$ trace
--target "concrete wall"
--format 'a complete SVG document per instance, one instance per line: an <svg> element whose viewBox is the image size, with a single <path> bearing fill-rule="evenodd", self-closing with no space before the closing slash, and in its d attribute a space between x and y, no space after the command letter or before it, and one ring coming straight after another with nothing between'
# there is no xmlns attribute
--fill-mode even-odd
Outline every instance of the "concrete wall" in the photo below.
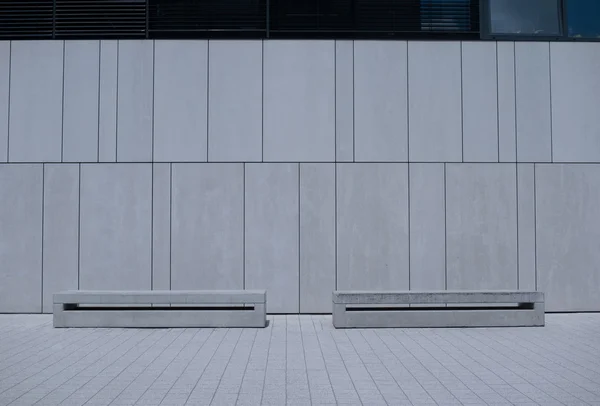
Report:
<svg viewBox="0 0 600 406"><path fill-rule="evenodd" d="M597 294L600 283L600 113L600 44L531 42L275 41L0 41L0 312L49 312L53 291L74 288L96 289L267 288L270 312L330 312L332 289L539 289L546 292L548 311L600 310Z"/></svg>

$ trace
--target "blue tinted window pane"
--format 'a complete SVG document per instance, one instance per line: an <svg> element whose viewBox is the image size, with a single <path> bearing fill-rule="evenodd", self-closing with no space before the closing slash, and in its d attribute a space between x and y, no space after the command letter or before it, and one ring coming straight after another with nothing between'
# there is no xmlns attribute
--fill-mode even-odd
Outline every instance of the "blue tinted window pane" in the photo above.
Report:
<svg viewBox="0 0 600 406"><path fill-rule="evenodd" d="M509 34L551 36L560 35L559 8L558 0L490 0L489 2L491 19L490 26L492 34Z"/></svg>
<svg viewBox="0 0 600 406"><path fill-rule="evenodd" d="M567 0L568 35L571 37L592 38L600 38L600 0Z"/></svg>

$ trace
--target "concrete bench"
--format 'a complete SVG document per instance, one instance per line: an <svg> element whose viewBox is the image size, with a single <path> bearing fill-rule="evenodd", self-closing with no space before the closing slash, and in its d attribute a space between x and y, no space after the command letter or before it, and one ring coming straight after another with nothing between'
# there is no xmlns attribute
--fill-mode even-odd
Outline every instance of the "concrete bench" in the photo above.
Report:
<svg viewBox="0 0 600 406"><path fill-rule="evenodd" d="M257 327L264 328L266 324L266 291L120 291L90 291L81 290L54 293L53 322L55 327L89 327L154 328L221 327Z"/></svg>
<svg viewBox="0 0 600 406"><path fill-rule="evenodd" d="M333 296L333 325L337 328L397 328L420 327L460 327L543 326L545 322L544 294L540 292L508 291L432 291L428 292L406 291L393 292L343 291L334 291Z"/></svg>

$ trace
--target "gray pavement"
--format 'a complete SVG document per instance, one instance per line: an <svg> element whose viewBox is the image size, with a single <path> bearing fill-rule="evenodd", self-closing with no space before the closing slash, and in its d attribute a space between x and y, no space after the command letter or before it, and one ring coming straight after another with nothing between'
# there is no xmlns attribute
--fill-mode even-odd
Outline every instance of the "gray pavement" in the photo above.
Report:
<svg viewBox="0 0 600 406"><path fill-rule="evenodd" d="M269 316L270 324L266 329L52 329L50 315L0 315L0 405L314 405L329 404L354 405L600 405L600 314L548 314L545 328L333 330L330 316Z"/></svg>

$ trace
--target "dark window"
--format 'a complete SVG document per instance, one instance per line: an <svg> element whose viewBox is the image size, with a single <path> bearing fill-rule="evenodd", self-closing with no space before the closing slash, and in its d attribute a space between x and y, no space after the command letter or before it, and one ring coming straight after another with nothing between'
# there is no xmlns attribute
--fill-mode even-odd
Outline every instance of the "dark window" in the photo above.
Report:
<svg viewBox="0 0 600 406"><path fill-rule="evenodd" d="M17 39L49 39L53 37L53 0L42 0L36 1L18 0L12 1L0 1L0 38Z"/></svg>
<svg viewBox="0 0 600 406"><path fill-rule="evenodd" d="M471 0L421 0L421 29L424 31L444 31L448 32L457 31L467 32L472 30L472 17Z"/></svg>
<svg viewBox="0 0 600 406"><path fill-rule="evenodd" d="M559 0L489 0L489 33L493 35L501 35L505 34L529 36L558 36L561 34L560 13L560 7Z"/></svg>
<svg viewBox="0 0 600 406"><path fill-rule="evenodd" d="M568 36L575 38L591 38L600 39L600 0L565 0L568 31Z"/></svg>

